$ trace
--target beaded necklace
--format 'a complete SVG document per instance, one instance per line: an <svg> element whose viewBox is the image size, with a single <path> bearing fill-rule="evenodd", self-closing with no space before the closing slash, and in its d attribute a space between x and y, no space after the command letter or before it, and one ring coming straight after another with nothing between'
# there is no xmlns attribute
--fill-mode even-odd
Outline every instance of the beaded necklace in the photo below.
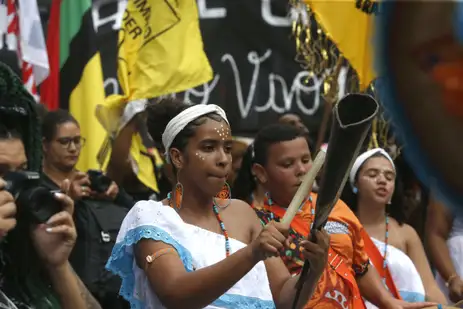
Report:
<svg viewBox="0 0 463 309"><path fill-rule="evenodd" d="M216 204L215 200L213 200L212 207L214 213L216 217L221 229L225 239L225 247L226 257L229 257L231 249L230 245L229 236L224 224L219 213L219 210L217 205ZM167 197L169 206L178 211L180 210L174 205L173 204L173 200L171 197L171 193L169 192Z"/></svg>
<svg viewBox="0 0 463 309"><path fill-rule="evenodd" d="M386 213L385 224L385 245L383 257L383 282L387 281L386 280L386 275L385 277L387 265L387 253L389 238L389 217Z"/></svg>

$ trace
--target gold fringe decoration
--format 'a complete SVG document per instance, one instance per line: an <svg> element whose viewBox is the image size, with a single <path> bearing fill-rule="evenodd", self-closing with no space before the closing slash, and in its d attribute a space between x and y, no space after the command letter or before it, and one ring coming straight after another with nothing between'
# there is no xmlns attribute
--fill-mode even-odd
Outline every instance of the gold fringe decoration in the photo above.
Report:
<svg viewBox="0 0 463 309"><path fill-rule="evenodd" d="M308 71L311 76L320 76L324 77L325 81L322 93L322 97L330 92L330 81L336 76L335 68L341 55L337 48L323 32L322 28L316 23L312 12L308 6L300 0L289 0L297 16L293 23L293 35L295 38L297 54L295 60L300 64L302 68ZM313 27L315 31L310 31Z"/></svg>
<svg viewBox="0 0 463 309"><path fill-rule="evenodd" d="M372 124L372 132L368 146L368 149L377 148L383 148L387 150L396 145L397 150L393 152L388 151L393 159L394 159L401 154L402 146L396 144L395 137L390 135L390 125L385 116L382 110L374 120ZM367 92L372 95L375 99L379 101L379 96L376 91L374 83L372 83L369 88Z"/></svg>
<svg viewBox="0 0 463 309"><path fill-rule="evenodd" d="M340 70L343 66L347 66L349 70L348 79L346 82L346 93L354 93L359 91L360 87L358 76L347 60L346 61L336 46L328 37L324 32L322 28L316 21L314 12L301 0L288 0L295 13L292 28L293 35L295 39L297 53L295 60L300 64L303 69L308 71L310 75L320 76L324 78L323 88L321 94L325 101L330 105L335 103L338 99L338 85L337 81ZM368 147L369 149L379 147L387 149L391 147L394 143L394 138L389 136L389 124L382 112L374 120L372 126L372 132ZM355 5L364 12L370 14L379 14L379 3L371 0L356 0ZM379 101L379 97L376 92L373 82L367 91ZM398 147L397 156L400 152L400 147Z"/></svg>

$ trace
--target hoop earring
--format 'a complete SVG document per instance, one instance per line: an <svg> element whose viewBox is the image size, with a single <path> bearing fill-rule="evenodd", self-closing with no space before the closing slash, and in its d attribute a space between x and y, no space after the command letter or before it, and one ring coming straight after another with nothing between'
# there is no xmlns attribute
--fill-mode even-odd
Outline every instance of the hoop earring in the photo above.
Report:
<svg viewBox="0 0 463 309"><path fill-rule="evenodd" d="M222 209L223 209L229 206L231 202L231 189L228 183L226 181L224 185L221 190L222 191L219 191L215 197L215 199L228 200L228 201L225 205L221 206L216 202L215 203L216 206Z"/></svg>

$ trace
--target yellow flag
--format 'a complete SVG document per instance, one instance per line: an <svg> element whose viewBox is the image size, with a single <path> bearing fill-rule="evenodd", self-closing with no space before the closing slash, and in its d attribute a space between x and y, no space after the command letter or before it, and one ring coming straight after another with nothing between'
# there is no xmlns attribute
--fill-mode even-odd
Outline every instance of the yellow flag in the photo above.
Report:
<svg viewBox="0 0 463 309"><path fill-rule="evenodd" d="M97 117L113 138L123 125L121 118L124 108L128 103L183 91L207 82L212 78L212 70L203 48L203 44L199 26L198 12L195 0L129 0L123 18L122 27L119 33L118 72L118 78L124 93L123 95L115 95L108 97L104 104L97 108ZM135 163L134 170L141 182L155 191L158 191L153 164L153 160L159 162L159 155L153 150L147 151L139 134L133 138L130 152L131 160ZM99 152L105 156L100 160L107 164L110 153L107 149ZM152 159L145 153L152 153Z"/></svg>
<svg viewBox="0 0 463 309"><path fill-rule="evenodd" d="M303 0L315 14L316 19L318 23L324 30L324 31L337 46L340 51L356 71L359 77L361 90L366 89L370 83L375 77L375 73L373 67L373 54L372 35L374 32L374 15L366 13L356 6L357 0Z"/></svg>

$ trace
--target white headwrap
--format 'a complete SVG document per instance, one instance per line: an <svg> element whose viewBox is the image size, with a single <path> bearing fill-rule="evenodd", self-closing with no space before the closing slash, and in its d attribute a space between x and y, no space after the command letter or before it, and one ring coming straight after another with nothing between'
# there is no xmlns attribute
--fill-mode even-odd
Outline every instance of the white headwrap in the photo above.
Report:
<svg viewBox="0 0 463 309"><path fill-rule="evenodd" d="M364 163L366 161L373 156L377 154L380 154L390 161L395 171L395 165L392 158L391 157L384 149L380 148L375 148L365 152L358 157L354 163L350 173L349 181L352 189L354 190L355 186L355 179L358 171Z"/></svg>
<svg viewBox="0 0 463 309"><path fill-rule="evenodd" d="M212 104L207 105L201 104L197 104L199 105L194 105L186 109L170 120L165 129L162 135L162 140L164 147L166 151L166 159L169 163L170 161L168 150L170 149L172 143L175 138L189 123L202 116L211 113L216 113L219 115L229 124L225 111L220 107L216 105Z"/></svg>

